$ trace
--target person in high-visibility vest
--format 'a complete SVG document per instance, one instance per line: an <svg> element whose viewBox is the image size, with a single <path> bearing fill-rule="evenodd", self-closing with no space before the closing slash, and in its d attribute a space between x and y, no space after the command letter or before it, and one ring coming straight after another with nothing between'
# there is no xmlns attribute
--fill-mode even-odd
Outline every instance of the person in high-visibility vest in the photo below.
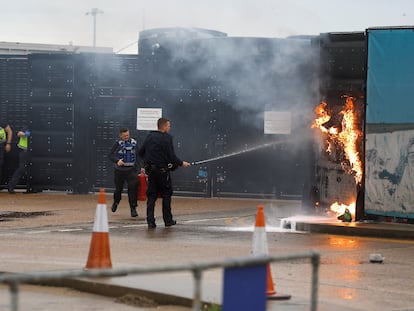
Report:
<svg viewBox="0 0 414 311"><path fill-rule="evenodd" d="M352 215L349 210L350 209L346 208L344 213L336 218L339 220L342 220L344 222L352 222Z"/></svg>
<svg viewBox="0 0 414 311"><path fill-rule="evenodd" d="M28 147L29 139L31 132L27 129L22 130L17 133L18 141L17 145L18 149L18 155L19 159L17 168L14 172L8 184L8 190L9 194L15 194L15 188L23 174L25 173L28 161Z"/></svg>
<svg viewBox="0 0 414 311"><path fill-rule="evenodd" d="M131 217L138 217L137 209L138 205L137 199L138 185L137 170L139 163L137 156L137 141L133 138L130 137L129 129L125 127L120 129L119 134L119 139L114 143L108 156L109 160L114 164L114 178L115 190L113 196L113 203L111 209L113 213L115 213L121 200L122 196L121 196L125 181L128 187L127 191Z"/></svg>
<svg viewBox="0 0 414 311"><path fill-rule="evenodd" d="M6 152L10 152L11 148L11 144L12 138L13 135L11 126L4 120L3 116L0 120L0 185L2 184L2 180L3 166L5 155ZM3 188L2 186L0 189Z"/></svg>

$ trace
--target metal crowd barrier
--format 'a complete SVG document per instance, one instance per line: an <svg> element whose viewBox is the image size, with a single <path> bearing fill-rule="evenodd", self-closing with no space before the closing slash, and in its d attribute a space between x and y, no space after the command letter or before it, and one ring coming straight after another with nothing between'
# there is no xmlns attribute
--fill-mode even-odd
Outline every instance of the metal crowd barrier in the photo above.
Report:
<svg viewBox="0 0 414 311"><path fill-rule="evenodd" d="M296 254L273 256L254 256L228 259L219 261L213 261L205 263L150 267L117 268L109 269L77 270L56 271L44 272L37 272L22 274L7 273L0 275L0 283L8 284L11 297L11 311L18 311L18 297L20 284L41 282L55 280L53 281L71 278L78 278L110 277L125 276L135 274L142 274L161 273L185 271L192 271L194 280L194 289L192 311L201 311L202 306L201 291L202 271L220 268L224 269L229 268L246 267L262 265L274 262L278 262L301 259L309 259L312 266L310 310L317 311L318 289L318 276L320 261L320 254L316 252L297 253Z"/></svg>

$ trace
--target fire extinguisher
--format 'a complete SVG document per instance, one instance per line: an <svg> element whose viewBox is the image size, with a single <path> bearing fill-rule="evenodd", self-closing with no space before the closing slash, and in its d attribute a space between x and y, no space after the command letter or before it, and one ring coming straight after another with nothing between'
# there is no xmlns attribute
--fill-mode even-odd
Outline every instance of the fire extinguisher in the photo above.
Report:
<svg viewBox="0 0 414 311"><path fill-rule="evenodd" d="M147 175L143 173L139 173L141 174L138 174L139 183L138 194L138 200L141 201L146 201L147 199L146 193L147 191Z"/></svg>

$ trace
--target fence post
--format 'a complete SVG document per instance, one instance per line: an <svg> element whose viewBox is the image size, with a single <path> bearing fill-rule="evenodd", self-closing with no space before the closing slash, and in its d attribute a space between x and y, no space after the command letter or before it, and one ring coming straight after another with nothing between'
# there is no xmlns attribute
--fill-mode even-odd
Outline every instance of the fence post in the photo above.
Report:
<svg viewBox="0 0 414 311"><path fill-rule="evenodd" d="M194 284L193 306L193 311L200 311L201 309L201 286L202 272L200 268L196 268L194 269L193 270L193 274L195 283Z"/></svg>
<svg viewBox="0 0 414 311"><path fill-rule="evenodd" d="M19 285L17 281L13 281L9 284L9 288L11 296L11 311L18 311L18 303Z"/></svg>
<svg viewBox="0 0 414 311"><path fill-rule="evenodd" d="M318 275L320 260L320 254L315 252L314 252L311 260L312 264L312 280L311 301L311 311L317 311L318 291Z"/></svg>

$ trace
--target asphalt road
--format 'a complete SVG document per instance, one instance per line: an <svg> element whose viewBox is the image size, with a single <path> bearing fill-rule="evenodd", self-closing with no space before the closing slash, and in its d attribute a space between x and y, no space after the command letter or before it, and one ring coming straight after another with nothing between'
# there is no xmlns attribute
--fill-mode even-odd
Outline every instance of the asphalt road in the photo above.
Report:
<svg viewBox="0 0 414 311"><path fill-rule="evenodd" d="M338 306L338 310L414 310L414 272L411 265L414 254L414 241L295 232L280 229L280 220L285 217L304 213L298 201L241 200L222 199L196 199L175 197L173 201L173 212L178 224L166 229L159 220L157 229L149 231L146 226L143 205L138 208L139 218L131 218L124 198L115 214L108 209L111 256L113 267L126 267L203 262L250 255L255 216L258 205L264 205L265 211L268 248L271 255L290 254L313 250L321 252L319 292L320 305L327 304ZM0 191L0 272L13 272L45 271L83 268L87 261L98 195L77 195L47 192L35 194L21 194L11 195ZM310 265L305 259L288 262L272 264L272 274L277 291L292 295L292 303L310 301ZM96 310L113 310L114 305L120 310L128 310L129 306L114 299L59 289L59 293L73 310L94 310L93 301L97 301ZM31 301L40 303L38 309L47 310L56 309L52 305L46 306L33 294L23 301L35 310ZM386 258L382 264L369 263L369 255L373 253L379 253ZM8 305L7 289L0 290L0 310ZM91 308L82 309L73 307L83 299L91 299ZM209 277L220 279L222 275L218 272ZM166 307L166 310L183 310L178 307ZM26 288L23 292L37 291L40 289ZM161 208L157 205L158 219L162 219L160 212ZM107 199L109 206L112 197L108 194Z"/></svg>

